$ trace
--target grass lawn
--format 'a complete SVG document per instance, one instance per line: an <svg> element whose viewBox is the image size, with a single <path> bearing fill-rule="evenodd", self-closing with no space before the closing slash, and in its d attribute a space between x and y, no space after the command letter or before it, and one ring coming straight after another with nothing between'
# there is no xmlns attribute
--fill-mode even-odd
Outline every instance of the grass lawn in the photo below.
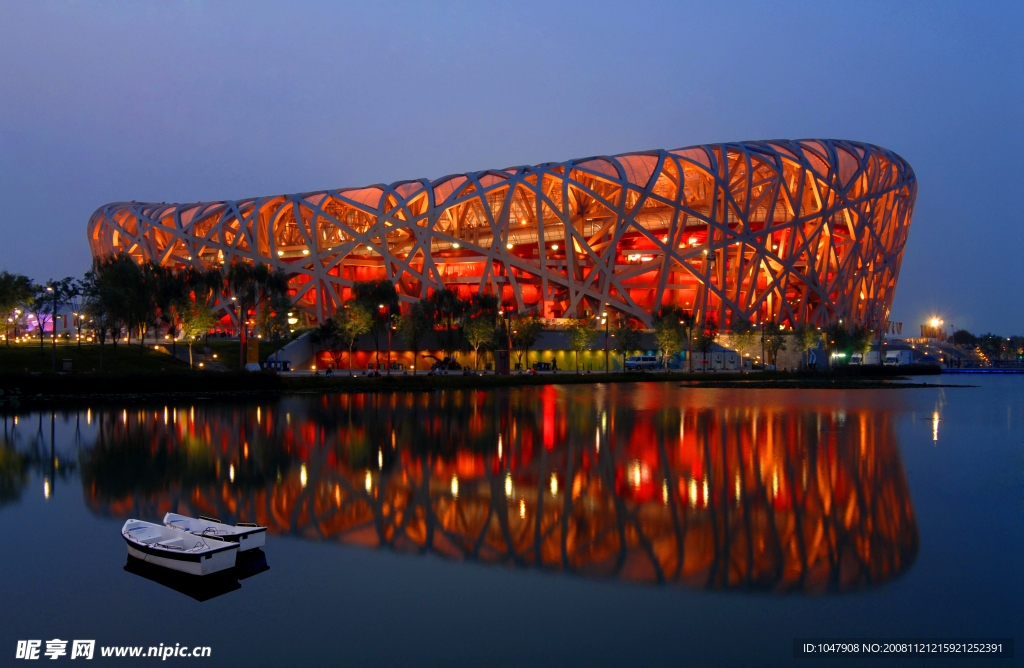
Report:
<svg viewBox="0 0 1024 668"><path fill-rule="evenodd" d="M220 340L211 340L207 343L197 342L192 350L202 350L205 345L217 356L216 360L224 364L230 370L239 370L239 353L240 345L238 341ZM289 338L275 341L259 341L259 361L264 361L276 351L291 342ZM179 342L179 346L184 345Z"/></svg>
<svg viewBox="0 0 1024 668"><path fill-rule="evenodd" d="M115 354L113 345L108 343L103 348L103 371L167 371L187 368L187 364L176 360L168 354L156 351L152 346L141 347L136 344L129 346L119 343ZM38 342L6 345L0 344L0 371L17 372L51 371L52 352L50 342L46 341L41 351ZM57 369L61 369L62 359L72 359L72 372L100 370L100 346L96 344L83 344L80 350L76 345L65 346L59 342L56 349Z"/></svg>

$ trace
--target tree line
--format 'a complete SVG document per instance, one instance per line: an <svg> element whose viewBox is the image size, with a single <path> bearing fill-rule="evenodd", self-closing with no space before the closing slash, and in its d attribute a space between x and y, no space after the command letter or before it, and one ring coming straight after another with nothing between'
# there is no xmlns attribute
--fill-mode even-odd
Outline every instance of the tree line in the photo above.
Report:
<svg viewBox="0 0 1024 668"><path fill-rule="evenodd" d="M240 363L244 364L245 347L251 323L261 336L276 338L288 333L287 314L291 308L287 274L282 271L271 272L266 265L232 264L224 270L213 268L203 271L194 267L170 268L151 262L139 264L123 253L96 260L81 280L68 277L38 285L23 275L0 271L0 313L6 346L23 313L35 317L41 349L44 343L46 321L51 322L52 346L56 346L56 317L66 306L72 311L79 347L86 333L100 345L100 369L103 363L103 350L108 340L112 345L115 360L119 341L131 345L133 337L141 347L148 333L158 340L162 332L170 340L173 354L177 357L177 342L180 337L188 344L190 364L192 342L208 333L217 323L216 311L222 307L232 310L240 322Z"/></svg>

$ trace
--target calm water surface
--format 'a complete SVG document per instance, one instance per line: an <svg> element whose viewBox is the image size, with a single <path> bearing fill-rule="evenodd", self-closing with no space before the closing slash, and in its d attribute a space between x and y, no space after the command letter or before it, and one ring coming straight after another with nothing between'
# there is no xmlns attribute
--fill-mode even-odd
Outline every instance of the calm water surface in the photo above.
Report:
<svg viewBox="0 0 1024 668"><path fill-rule="evenodd" d="M161 405L97 406L75 412L7 414L0 463L1 656L12 657L17 639L86 638L103 645L210 645L216 665L294 665L336 662L359 665L775 665L791 663L793 637L1014 637L1024 628L1022 573L1024 493L1024 378L945 377L941 381L981 385L971 389L934 388L882 391L715 390L656 383L373 395L294 396L256 404L201 401ZM128 517L159 522L166 511L268 525L265 553L229 582L191 585L130 565L119 529Z"/></svg>

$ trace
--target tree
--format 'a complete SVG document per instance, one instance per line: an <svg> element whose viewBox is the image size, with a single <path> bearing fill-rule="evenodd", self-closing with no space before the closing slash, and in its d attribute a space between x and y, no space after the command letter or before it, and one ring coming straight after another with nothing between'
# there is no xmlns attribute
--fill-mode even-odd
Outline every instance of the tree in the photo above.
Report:
<svg viewBox="0 0 1024 668"><path fill-rule="evenodd" d="M624 318L619 320L618 326L612 330L611 336L615 339L615 344L614 348L621 356L623 360L623 373L625 370L625 357L631 352L637 349L640 344L642 332L635 320L628 318Z"/></svg>
<svg viewBox="0 0 1024 668"><path fill-rule="evenodd" d="M18 311L26 307L33 294L33 288L31 280L27 276L1 271L0 276L0 323L4 330L5 344L9 345L10 330L18 322Z"/></svg>
<svg viewBox="0 0 1024 668"><path fill-rule="evenodd" d="M172 269L155 265L147 269L151 277L152 289L151 294L154 300L155 311L159 320L164 322L172 343L172 356L177 357L176 344L185 310L192 305L188 299L189 289L186 278L187 272L177 272Z"/></svg>
<svg viewBox="0 0 1024 668"><path fill-rule="evenodd" d="M43 351L44 341L44 325L46 318L50 311L49 294L45 286L37 285L32 285L32 295L26 303L26 312L33 316L36 321L40 344L40 351Z"/></svg>
<svg viewBox="0 0 1024 668"><path fill-rule="evenodd" d="M181 305L181 328L189 349L189 367L193 367L193 353L192 348L194 340L200 336L206 334L214 325L217 320L203 302L187 302Z"/></svg>
<svg viewBox="0 0 1024 668"><path fill-rule="evenodd" d="M580 371L579 366L579 352L591 346L598 333L592 323L589 319L571 319L566 328L569 340L570 346L575 352L575 363L577 375Z"/></svg>
<svg viewBox="0 0 1024 668"><path fill-rule="evenodd" d="M486 294L482 295L474 295L469 301L464 310L462 324L463 336L474 351L474 370L479 368L479 349L493 344L496 338L497 332L496 322L498 317L498 299L493 295Z"/></svg>
<svg viewBox="0 0 1024 668"><path fill-rule="evenodd" d="M956 346L965 347L972 347L978 345L978 337L972 334L967 330L960 329L954 332L952 336L952 341Z"/></svg>
<svg viewBox="0 0 1024 668"><path fill-rule="evenodd" d="M682 350L684 339L687 335L683 319L686 314L682 309L674 305L667 305L662 307L652 319L654 327L656 340L663 353L664 368L667 373L669 357Z"/></svg>
<svg viewBox="0 0 1024 668"><path fill-rule="evenodd" d="M313 344L319 349L328 352L332 359L334 367L340 368L340 364L344 351L348 348L343 329L335 319L329 318L311 332L310 337Z"/></svg>
<svg viewBox="0 0 1024 668"><path fill-rule="evenodd" d="M72 290L69 294L67 304L71 309L77 336L76 335L77 347L81 350L83 324L85 320L85 308L87 300L86 291L89 288L84 280L75 280L72 286Z"/></svg>
<svg viewBox="0 0 1024 668"><path fill-rule="evenodd" d="M838 351L845 351L849 346L849 334L846 328L840 322L835 322L826 327L824 338L826 351L829 361L830 366Z"/></svg>
<svg viewBox="0 0 1024 668"><path fill-rule="evenodd" d="M291 298L286 294L274 294L268 298L264 306L259 309L257 319L257 327L261 334L269 339L275 339L285 336L288 330L288 313L292 306Z"/></svg>
<svg viewBox="0 0 1024 668"><path fill-rule="evenodd" d="M718 338L718 328L715 319L705 319L704 326L698 329L694 339L694 346L702 355L702 367L706 365L715 343Z"/></svg>
<svg viewBox="0 0 1024 668"><path fill-rule="evenodd" d="M803 356L804 367L808 366L808 352L817 347L822 338L821 332L816 328L810 325L806 325L796 329L794 332L794 339Z"/></svg>
<svg viewBox="0 0 1024 668"><path fill-rule="evenodd" d="M398 295L393 282L389 280L374 280L354 283L352 290L355 302L361 305L372 316L370 333L374 337L376 356L376 363L379 369L379 352L380 346L379 339L381 334L387 332L392 325L391 321L393 317L401 315L399 308Z"/></svg>
<svg viewBox="0 0 1024 668"><path fill-rule="evenodd" d="M458 325L468 305L465 301L461 300L455 293L447 288L433 292L426 300L427 306L431 309L435 322L441 325L441 338L442 348L447 356L453 357L460 346L461 332Z"/></svg>
<svg viewBox="0 0 1024 668"><path fill-rule="evenodd" d="M142 269L124 253L99 259L94 263L93 274L95 309L102 310L103 314L102 320L110 332L114 347L114 356L116 360L117 343L122 328L127 329L129 333L143 311L139 306L141 298Z"/></svg>
<svg viewBox="0 0 1024 668"><path fill-rule="evenodd" d="M778 352L786 349L786 337L782 329L778 323L774 322L765 324L763 331L765 355L771 361L765 360L765 362L775 366Z"/></svg>
<svg viewBox="0 0 1024 668"><path fill-rule="evenodd" d="M523 359L525 354L528 366L528 357L529 351L538 339L543 329L543 321L535 315L528 315L530 316L517 318L512 325L513 329L511 335L512 345L517 354L519 368L523 368Z"/></svg>
<svg viewBox="0 0 1024 668"><path fill-rule="evenodd" d="M236 303L240 332L240 366L244 367L246 345L248 338L248 323L250 311L261 307L273 297L287 293L288 287L287 273L281 270L271 272L267 265L263 264L252 266L244 262L233 262L228 269L225 279Z"/></svg>
<svg viewBox="0 0 1024 668"><path fill-rule="evenodd" d="M467 341L474 351L474 370L478 369L479 355L479 349L483 346L490 345L495 339L495 325L493 321L485 315L476 315L478 316L466 318L463 325L463 333Z"/></svg>
<svg viewBox="0 0 1024 668"><path fill-rule="evenodd" d="M400 325L400 331L407 345L413 350L413 376L417 371L417 360L422 338L434 329L434 321L432 309L421 302L415 302L410 307L408 311L402 318Z"/></svg>
<svg viewBox="0 0 1024 668"><path fill-rule="evenodd" d="M359 336L370 331L372 326L372 315L360 304L353 301L345 305L336 315L341 330L341 334L349 352L348 361L349 376L353 375L351 365L353 349Z"/></svg>
<svg viewBox="0 0 1024 668"><path fill-rule="evenodd" d="M103 360L104 348L109 324L107 320L108 314L104 304L100 280L97 275L96 269L98 262L94 264L94 269L86 272L83 281L83 309L85 316L89 318L89 322L95 337L100 346L99 365L99 370L103 371Z"/></svg>
<svg viewBox="0 0 1024 668"><path fill-rule="evenodd" d="M864 354L869 351L874 337L874 331L863 325L856 325L850 332L849 338L850 342L850 352Z"/></svg>
<svg viewBox="0 0 1024 668"><path fill-rule="evenodd" d="M739 351L749 348L754 345L757 339L757 331L751 322L744 318L737 318L735 316L730 324L730 336L731 342L735 348Z"/></svg>

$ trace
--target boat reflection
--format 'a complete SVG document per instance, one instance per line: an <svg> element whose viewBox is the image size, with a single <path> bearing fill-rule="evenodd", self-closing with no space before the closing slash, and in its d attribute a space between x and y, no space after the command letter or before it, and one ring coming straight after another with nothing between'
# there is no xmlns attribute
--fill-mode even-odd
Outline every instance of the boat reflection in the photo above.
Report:
<svg viewBox="0 0 1024 668"><path fill-rule="evenodd" d="M99 412L96 441L83 456L81 468L87 504L94 512L115 517L160 517L168 511L264 524L271 533L519 567L551 569L584 576L712 589L843 592L876 585L908 571L918 552L918 532L889 411L868 406L838 410L832 405L748 406L741 392L710 407L664 406L684 402L638 397L636 393L658 391L653 383L648 389L603 388L597 395L580 387L523 388L496 392L471 391L292 398L258 406L180 407L164 410Z"/></svg>
<svg viewBox="0 0 1024 668"><path fill-rule="evenodd" d="M179 592L196 600L202 602L239 590L242 586L239 581L269 570L265 553L259 548L238 554L236 565L233 569L229 569L201 577L164 568L131 556L127 556L127 564L123 567L125 571Z"/></svg>

